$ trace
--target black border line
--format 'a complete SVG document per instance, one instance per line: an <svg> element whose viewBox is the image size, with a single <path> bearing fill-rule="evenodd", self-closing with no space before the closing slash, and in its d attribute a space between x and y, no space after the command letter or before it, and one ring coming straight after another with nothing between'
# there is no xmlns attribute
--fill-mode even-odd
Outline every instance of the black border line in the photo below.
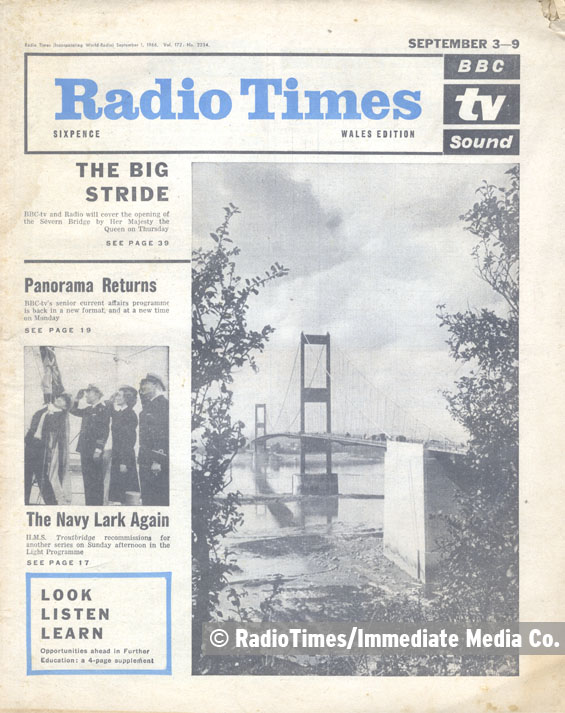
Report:
<svg viewBox="0 0 565 713"><path fill-rule="evenodd" d="M28 137L28 57L105 57L130 56L229 57L337 57L370 58L443 58L445 53L281 53L259 52L254 53L244 52L25 52L24 57L24 155L31 155L154 155L185 154L198 155L204 154L217 155L333 155L354 156L358 155L375 156L379 155L434 156L443 156L443 151L428 152L374 151L303 151L227 150L137 150L121 151L117 150L89 151L53 151L29 150Z"/></svg>
<svg viewBox="0 0 565 713"><path fill-rule="evenodd" d="M443 151L431 152L425 152L363 151L278 151L240 150L242 151L227 150L147 150L111 151L108 150L104 151L30 151L24 152L28 155L137 155L155 155L186 154L199 155L204 154L219 155L223 155L227 154L232 155L368 155L372 156L379 155L434 155L443 156Z"/></svg>
<svg viewBox="0 0 565 713"><path fill-rule="evenodd" d="M445 53L310 53L246 52L25 52L24 56L184 56L188 57L193 56L223 56L278 57L358 57L370 58L385 57L412 57L437 58L444 57Z"/></svg>
<svg viewBox="0 0 565 713"><path fill-rule="evenodd" d="M26 52L24 55L24 154L28 154L28 55Z"/></svg>

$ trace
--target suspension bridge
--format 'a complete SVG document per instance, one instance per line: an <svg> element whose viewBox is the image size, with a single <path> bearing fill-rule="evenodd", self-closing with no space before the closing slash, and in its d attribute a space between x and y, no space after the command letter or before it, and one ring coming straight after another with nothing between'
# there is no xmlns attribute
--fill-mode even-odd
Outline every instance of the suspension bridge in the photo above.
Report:
<svg viewBox="0 0 565 713"><path fill-rule="evenodd" d="M268 441L282 438L299 440L301 445L301 473L305 470L306 453L327 452L329 473L331 470L331 444L343 446L361 446L385 450L390 440L420 443L428 450L440 453L457 454L465 452L465 448L440 434L385 395L356 367L345 353L331 344L330 335L308 334L302 332L283 400L274 424L269 421L267 403L255 404L255 432L253 442L256 451L264 449Z"/></svg>
<svg viewBox="0 0 565 713"><path fill-rule="evenodd" d="M252 442L257 463L268 457L267 442L277 439L299 440L300 472L296 474L299 497L320 496L319 501L330 501L339 494L338 475L332 467L332 451L334 447L360 447L380 450L384 455L384 554L409 574L423 581L432 577L438 563L442 533L437 514L449 512L456 506L455 491L463 486L468 473L461 457L467 449L438 433L379 391L345 353L331 344L330 335L302 333L281 407L273 425L268 418L267 403L255 403L255 434Z"/></svg>

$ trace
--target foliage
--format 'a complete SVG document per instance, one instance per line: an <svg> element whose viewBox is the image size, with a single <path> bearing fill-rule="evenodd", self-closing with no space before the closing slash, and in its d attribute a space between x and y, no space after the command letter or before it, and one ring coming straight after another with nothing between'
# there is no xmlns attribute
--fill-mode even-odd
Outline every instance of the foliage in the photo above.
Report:
<svg viewBox="0 0 565 713"><path fill-rule="evenodd" d="M454 391L446 394L450 413L469 433L467 464L469 470L467 491L460 497L460 510L448 519L450 537L445 544L444 577L439 592L446 613L453 619L473 621L488 620L508 621L517 617L518 591L518 307L519 288L518 261L519 170L517 166L507 171L510 185L500 188L485 183L478 190L479 201L461 218L466 224L466 229L479 239L472 252L478 274L506 303L503 315L486 308L449 314L443 304L439 308L440 323L449 331L448 343L452 357L468 366L468 372L456 382Z"/></svg>
<svg viewBox="0 0 565 713"><path fill-rule="evenodd" d="M238 450L244 446L243 423L231 418L233 393L230 388L236 371L248 365L256 370L255 355L263 350L274 329L268 324L259 331L250 328L247 320L250 299L258 295L261 287L288 272L276 262L265 275L244 281L236 272L236 259L240 252L229 234L230 220L240 211L231 203L225 209L224 221L210 236L214 244L211 249L197 249L193 251L192 281L192 383L191 388L192 460L193 632L193 659L197 668L200 660L202 623L208 621L217 611L219 591L225 584L230 565L219 549L222 538L234 530L242 520L237 493L223 493L229 482L229 468Z"/></svg>
<svg viewBox="0 0 565 713"><path fill-rule="evenodd" d="M230 587L227 592L227 599L231 606L231 612L236 615L237 619L242 622L254 622L259 621L266 622L274 620L275 613L279 610L282 602L280 596L283 586L283 576L277 573L274 577L271 583L271 592L259 603L259 609L251 606L247 607L243 606L242 599L249 594L246 590L238 591L235 587Z"/></svg>

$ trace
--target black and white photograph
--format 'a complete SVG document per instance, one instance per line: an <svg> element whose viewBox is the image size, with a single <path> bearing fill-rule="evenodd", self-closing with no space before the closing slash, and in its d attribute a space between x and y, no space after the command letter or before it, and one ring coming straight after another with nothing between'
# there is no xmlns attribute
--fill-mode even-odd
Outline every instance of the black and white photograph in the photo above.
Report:
<svg viewBox="0 0 565 713"><path fill-rule="evenodd" d="M0 437L6 462L1 483L3 555L0 626L1 713L97 713L564 713L565 685L565 477L565 279L564 120L565 0L412 1L401 6L384 0L138 1L3 0L5 127L4 249L1 256L3 381Z"/></svg>
<svg viewBox="0 0 565 713"><path fill-rule="evenodd" d="M516 164L203 162L193 166L192 411L193 666L194 674L411 676L418 675L517 675L517 657L429 656L208 656L201 654L203 622L350 622L517 621L518 612L518 340L519 168Z"/></svg>
<svg viewBox="0 0 565 713"><path fill-rule="evenodd" d="M69 346L24 347L25 405L24 469L25 505L150 506L169 506L169 411L168 346Z"/></svg>

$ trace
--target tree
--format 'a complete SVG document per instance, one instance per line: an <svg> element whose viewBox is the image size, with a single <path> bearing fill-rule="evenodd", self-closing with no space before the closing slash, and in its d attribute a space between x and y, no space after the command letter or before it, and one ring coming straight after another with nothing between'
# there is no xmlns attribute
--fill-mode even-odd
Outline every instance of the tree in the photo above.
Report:
<svg viewBox="0 0 565 713"><path fill-rule="evenodd" d="M229 468L238 450L244 446L243 423L232 419L231 413L233 393L229 387L237 370L247 365L256 370L255 354L261 353L274 329L268 324L258 331L249 328L247 317L250 301L269 282L286 274L287 270L276 262L264 275L244 280L236 272L236 258L240 251L229 236L229 225L234 215L240 212L231 202L225 209L224 221L210 236L215 245L210 249L193 250L192 283L192 381L191 385L192 469L193 635L193 661L197 670L201 656L201 626L217 612L220 590L225 584L230 565L220 551L221 540L243 521L237 493L229 493L218 499L229 483Z"/></svg>
<svg viewBox="0 0 565 713"><path fill-rule="evenodd" d="M465 229L479 239L472 252L478 274L505 301L505 308L500 314L491 309L471 310L449 314L443 304L439 308L440 323L449 331L448 343L453 359L468 364L468 372L456 382L454 391L446 394L450 413L469 433L467 464L469 471L469 485L460 501L460 511L448 519L449 533L443 568L444 577L440 590L440 599L449 615L460 620L512 620L517 617L518 597L518 399L519 201L519 169L517 165L508 171L509 185L498 188L485 182L477 191L479 199L461 219L466 223Z"/></svg>

